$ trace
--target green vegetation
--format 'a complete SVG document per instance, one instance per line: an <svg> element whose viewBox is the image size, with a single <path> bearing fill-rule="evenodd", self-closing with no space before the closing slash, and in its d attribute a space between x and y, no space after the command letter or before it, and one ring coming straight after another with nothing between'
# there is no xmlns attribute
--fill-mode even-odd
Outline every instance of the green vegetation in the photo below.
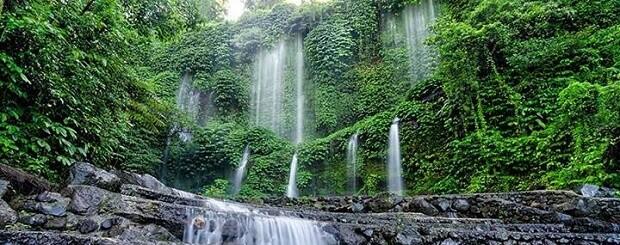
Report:
<svg viewBox="0 0 620 245"><path fill-rule="evenodd" d="M346 190L345 152L349 136L360 132L360 194L372 194L385 190L385 164L389 125L395 116L401 118L401 142L407 194L527 190L546 188L569 188L586 182L620 189L620 2L611 0L595 1L565 0L442 0L441 14L428 41L438 53L439 60L429 79L413 83L409 77L407 48L384 45L382 17L399 14L404 6L418 2L401 0L333 0L326 3L310 2L299 7L279 1L251 1L251 10L236 22L223 21L221 2L213 0L92 1L26 0L6 0L0 7L0 163L11 165L61 181L72 161L87 160L101 166L128 169L160 175L169 184L218 196L227 194L228 181L246 145L251 145L250 168L240 194L245 196L282 195L286 187L290 160L296 149L300 157L298 185L303 195L345 194ZM279 39L300 35L304 36L308 97L314 134L300 146L250 123L250 98L254 56L262 49L272 48ZM205 94L210 94L217 110L206 123L193 122L190 117L175 107L175 96L183 73L193 73L195 88ZM192 142L183 142L173 135L181 128L193 131Z"/></svg>

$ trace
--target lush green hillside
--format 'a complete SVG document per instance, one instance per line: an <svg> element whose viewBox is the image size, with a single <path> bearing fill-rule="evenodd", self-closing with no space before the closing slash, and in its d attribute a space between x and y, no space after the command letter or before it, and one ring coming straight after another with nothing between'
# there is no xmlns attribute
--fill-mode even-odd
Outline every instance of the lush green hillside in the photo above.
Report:
<svg viewBox="0 0 620 245"><path fill-rule="evenodd" d="M390 42L386 19L400 18L406 6L420 4L415 0L334 0L324 3L307 3L299 6L273 1L253 1L252 10L235 23L223 20L219 1L199 0L100 1L6 0L0 13L0 162L61 180L71 162L83 159L102 166L150 172L177 186L223 196L229 187L228 180L247 144L252 149L249 172L241 191L242 195L281 195L285 191L291 158L297 150L301 167L296 181L303 195L342 194L346 192L346 147L350 136L359 132L359 194L385 191L386 159L389 126L395 117L401 118L401 145L405 182L409 193L436 193L502 191L569 187L586 182L620 188L620 2L612 0L592 1L566 0L541 1L527 0L441 0L439 17L427 42L433 49L432 71L423 79L413 79L409 69L421 65L412 63L402 42ZM277 46L280 40L303 36L305 62L307 118L305 143L295 146L288 137L257 126L252 120L252 85L256 54ZM215 109L204 122L197 122L175 105L175 97L184 73L192 73L194 88L208 96ZM175 136L182 130L192 131L192 140L186 143ZM284 101L293 101L292 84L286 83ZM294 110L284 107L284 119L292 121ZM285 81L294 80L290 72L284 74Z"/></svg>

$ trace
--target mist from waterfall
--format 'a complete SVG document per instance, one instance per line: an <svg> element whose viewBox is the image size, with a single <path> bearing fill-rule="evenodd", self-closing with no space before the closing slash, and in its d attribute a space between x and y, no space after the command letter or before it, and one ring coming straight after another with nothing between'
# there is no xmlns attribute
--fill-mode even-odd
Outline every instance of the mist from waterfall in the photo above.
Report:
<svg viewBox="0 0 620 245"><path fill-rule="evenodd" d="M284 131L282 122L283 106L284 76L284 72L286 56L286 41L281 39L272 50L261 50L257 56L255 68L253 90L252 104L253 108L253 120L255 125L269 129L279 135L283 135Z"/></svg>
<svg viewBox="0 0 620 245"><path fill-rule="evenodd" d="M295 153L292 159L290 167L289 179L287 189L287 194L286 192L287 197L292 198L298 197L298 193L297 189L296 180L298 164L298 155L299 154Z"/></svg>
<svg viewBox="0 0 620 245"><path fill-rule="evenodd" d="M214 91L207 94L203 93L195 88L193 85L193 75L189 72L185 72L182 76L180 85L176 95L176 106L178 110L186 115L190 120L198 125L204 125L213 110L212 109L213 105ZM188 128L184 128L178 125L174 125L171 131L171 134L178 134L181 141L186 142L191 141L192 137L192 133Z"/></svg>
<svg viewBox="0 0 620 245"><path fill-rule="evenodd" d="M240 191L244 176L246 175L247 169L247 165L249 161L250 153L250 149L249 145L245 147L240 163L235 173L233 181L233 189L232 193L233 195L237 195Z"/></svg>
<svg viewBox="0 0 620 245"><path fill-rule="evenodd" d="M383 27L384 31L388 36L389 45L406 47L409 58L410 75L413 82L424 80L430 76L433 68L437 65L437 52L431 47L426 42L431 33L430 28L435 22L439 13L439 3L435 0L421 0L419 3L405 6L399 16L389 15L385 18Z"/></svg>
<svg viewBox="0 0 620 245"><path fill-rule="evenodd" d="M265 214L239 203L227 202L210 199L204 199L206 210L188 208L186 215L187 219L183 238L183 242L188 244L203 245L226 244L286 245L290 244L309 245L321 245L336 244L334 236L324 231L321 223L314 221L282 216L276 216Z"/></svg>
<svg viewBox="0 0 620 245"><path fill-rule="evenodd" d="M301 144L304 138L304 120L305 110L304 106L305 104L304 87L305 79L304 64L303 41L303 37L300 33L296 38L296 47L295 70L296 78L295 76L296 103L295 134L294 138L294 142L296 145Z"/></svg>
<svg viewBox="0 0 620 245"><path fill-rule="evenodd" d="M357 191L357 161L358 141L359 135L360 134L356 133L350 137L347 147L347 156L346 154L347 162L347 171L349 187L350 194L354 195Z"/></svg>
<svg viewBox="0 0 620 245"><path fill-rule="evenodd" d="M399 195L403 195L403 181L402 177L401 154L400 150L399 127L400 118L395 118L390 128L389 134L388 157L387 167L388 169L388 191L395 194Z"/></svg>

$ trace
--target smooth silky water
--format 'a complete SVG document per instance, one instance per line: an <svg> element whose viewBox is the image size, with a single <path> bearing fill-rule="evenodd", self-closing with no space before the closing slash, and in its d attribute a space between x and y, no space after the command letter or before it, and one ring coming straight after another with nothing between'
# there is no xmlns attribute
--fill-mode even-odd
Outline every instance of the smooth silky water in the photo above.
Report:
<svg viewBox="0 0 620 245"><path fill-rule="evenodd" d="M241 204L210 199L205 199L205 207L209 210L188 208L186 215L187 221L184 233L183 241L188 244L205 245L234 244L263 245L287 245L291 244L308 245L320 245L337 244L333 236L323 230L324 224L314 221L290 217L267 215Z"/></svg>
<svg viewBox="0 0 620 245"><path fill-rule="evenodd" d="M395 118L391 125L389 133L388 158L387 164L388 172L388 192L398 195L403 195L404 190L403 187L402 169L401 162L400 141L399 136L399 124L400 120L399 118Z"/></svg>
<svg viewBox="0 0 620 245"><path fill-rule="evenodd" d="M240 163L237 169L236 169L233 181L233 188L232 193L233 195L237 195L240 191L243 180L247 172L247 166L249 161L250 153L250 149L249 145L245 147Z"/></svg>

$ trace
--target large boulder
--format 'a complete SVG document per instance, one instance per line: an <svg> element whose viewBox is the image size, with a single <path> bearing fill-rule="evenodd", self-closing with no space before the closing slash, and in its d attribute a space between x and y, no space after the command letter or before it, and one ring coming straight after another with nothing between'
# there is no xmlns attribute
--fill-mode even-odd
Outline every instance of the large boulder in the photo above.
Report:
<svg viewBox="0 0 620 245"><path fill-rule="evenodd" d="M108 192L102 189L92 186L88 186L79 185L75 186L69 186L65 191L71 198L68 208L68 210L76 214L85 215L92 215L97 213L103 201L107 198Z"/></svg>
<svg viewBox="0 0 620 245"><path fill-rule="evenodd" d="M77 162L72 165L70 170L69 185L87 185L99 187L107 190L114 191L118 191L122 183L120 178L114 174L104 170L100 169L89 163L83 162Z"/></svg>
<svg viewBox="0 0 620 245"><path fill-rule="evenodd" d="M142 175L134 173L124 171L120 171L116 170L117 171L111 171L120 178L122 183L125 184L135 185L154 190L162 192L170 192L169 188L154 177L148 174L144 174Z"/></svg>
<svg viewBox="0 0 620 245"><path fill-rule="evenodd" d="M16 222L18 218L17 214L5 201L1 200L0 201L0 228L16 223Z"/></svg>

